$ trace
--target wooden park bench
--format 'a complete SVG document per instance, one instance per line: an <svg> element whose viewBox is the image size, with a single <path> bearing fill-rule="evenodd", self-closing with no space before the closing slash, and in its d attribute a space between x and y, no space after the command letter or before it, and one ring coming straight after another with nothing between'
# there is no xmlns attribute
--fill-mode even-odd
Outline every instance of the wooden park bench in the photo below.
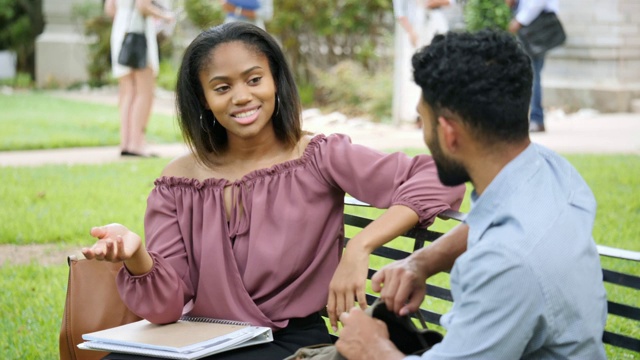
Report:
<svg viewBox="0 0 640 360"><path fill-rule="evenodd" d="M603 246L598 246L603 268L603 276L607 292L608 304L608 316L603 338L608 353L616 347L628 351L630 355L623 358L636 358L640 352L640 277L627 272L616 271L604 268L614 260L615 265L622 263L630 269L635 268L637 273L640 266L640 252L636 252ZM382 262L387 263L407 257L412 252L424 247L426 242L431 242L437 239L443 233L429 229L413 228L402 237L374 251L370 259L371 268ZM450 290L443 286L449 286L447 274L439 285L433 284L431 279L427 280L426 296L425 300L429 304L428 308L420 308L421 312L427 322L439 326L440 317L450 308L453 300ZM345 202L346 207L344 216L345 232L353 234L368 225L373 219L351 214L354 206L364 208L370 206L352 198L346 197ZM446 211L438 217L446 220L463 221L465 214L454 211ZM378 297L368 292L367 300L370 305ZM375 269L370 268L368 274L369 280L379 267Z"/></svg>

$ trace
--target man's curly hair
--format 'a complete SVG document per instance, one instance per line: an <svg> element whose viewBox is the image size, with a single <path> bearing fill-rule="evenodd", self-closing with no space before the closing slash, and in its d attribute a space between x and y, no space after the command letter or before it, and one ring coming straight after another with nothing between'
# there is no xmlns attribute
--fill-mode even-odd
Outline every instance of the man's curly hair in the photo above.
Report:
<svg viewBox="0 0 640 360"><path fill-rule="evenodd" d="M421 87L423 99L432 107L436 115L441 115L443 110L447 110L457 115L474 131L488 141L515 142L528 137L528 122L529 106L532 90L532 69L530 60L513 35L500 31L485 30L475 33L450 33L436 36L429 45L418 51L412 58L415 82Z"/></svg>

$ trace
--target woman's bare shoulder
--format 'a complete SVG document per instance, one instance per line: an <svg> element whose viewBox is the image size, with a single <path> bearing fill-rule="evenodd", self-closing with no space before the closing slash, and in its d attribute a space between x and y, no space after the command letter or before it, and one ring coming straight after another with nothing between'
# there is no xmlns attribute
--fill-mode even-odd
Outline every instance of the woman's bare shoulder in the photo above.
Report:
<svg viewBox="0 0 640 360"><path fill-rule="evenodd" d="M193 155L194 154L189 153L181 156L174 159L166 165L160 176L173 177L197 178L198 171L201 167Z"/></svg>

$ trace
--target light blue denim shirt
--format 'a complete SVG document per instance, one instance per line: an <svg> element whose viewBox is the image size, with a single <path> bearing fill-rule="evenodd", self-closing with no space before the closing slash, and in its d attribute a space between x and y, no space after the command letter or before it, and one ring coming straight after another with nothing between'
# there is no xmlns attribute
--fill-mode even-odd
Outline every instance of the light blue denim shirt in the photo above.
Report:
<svg viewBox="0 0 640 360"><path fill-rule="evenodd" d="M606 359L602 339L607 313L606 297L599 257L592 235L596 204L593 194L586 183L572 165L554 152L532 143L526 150L504 167L481 196L472 192L472 208L466 220L470 228L467 251L456 260L450 278L454 304L451 310L441 318L441 324L448 330L444 340L423 355L421 359L585 359L595 360ZM420 359L416 356L410 356L406 359Z"/></svg>

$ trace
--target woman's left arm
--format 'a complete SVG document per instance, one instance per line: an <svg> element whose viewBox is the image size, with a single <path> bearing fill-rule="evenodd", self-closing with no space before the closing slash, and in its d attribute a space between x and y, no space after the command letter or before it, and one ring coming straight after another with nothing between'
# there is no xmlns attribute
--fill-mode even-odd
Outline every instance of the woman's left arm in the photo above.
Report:
<svg viewBox="0 0 640 360"><path fill-rule="evenodd" d="M168 21L173 21L175 16L169 11L164 10L158 6L154 4L152 0L136 0L136 7L142 14L146 16L150 16Z"/></svg>
<svg viewBox="0 0 640 360"><path fill-rule="evenodd" d="M402 153L386 154L358 145L351 144L347 136L334 135L327 138L327 144L319 154L318 162L320 171L327 180L353 197L379 208L387 208L383 214L365 228L349 242L330 284L327 309L332 327L336 327L338 318L341 313L350 309L356 299L362 308L366 307L365 288L369 255L376 248L392 240L418 224L425 227L431 224L440 212L452 208L457 210L461 203L465 190L465 186L447 187L440 183L434 161L430 156L410 157Z"/></svg>
<svg viewBox="0 0 640 360"><path fill-rule="evenodd" d="M419 217L412 209L402 205L394 205L363 229L349 241L344 252L341 260L333 276L330 285L327 309L332 328L337 331L337 320L341 313L350 310L356 300L361 308L366 308L365 284L369 265L369 255L377 248L408 231L418 223Z"/></svg>

